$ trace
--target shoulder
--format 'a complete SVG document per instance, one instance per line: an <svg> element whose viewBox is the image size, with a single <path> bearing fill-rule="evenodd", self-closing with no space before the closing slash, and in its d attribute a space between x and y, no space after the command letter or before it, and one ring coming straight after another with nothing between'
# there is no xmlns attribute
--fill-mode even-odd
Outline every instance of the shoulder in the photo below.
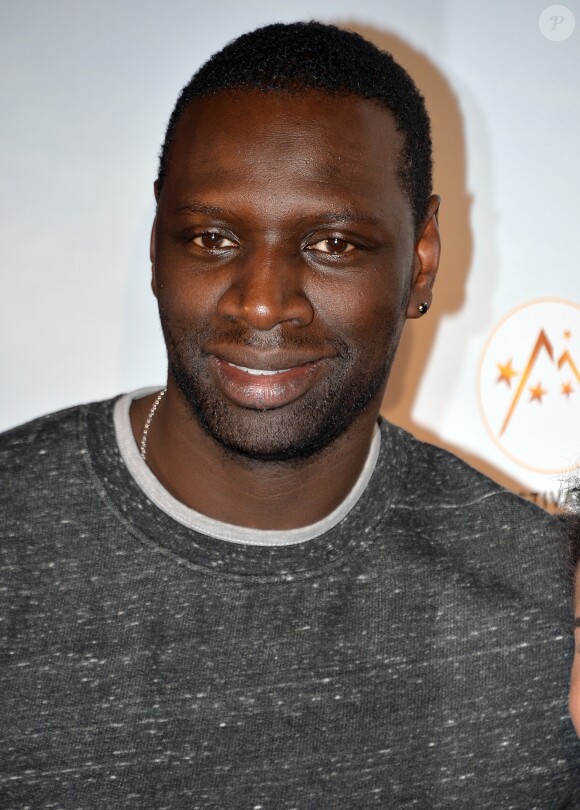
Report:
<svg viewBox="0 0 580 810"><path fill-rule="evenodd" d="M70 434L75 432L80 412L86 406L79 405L44 415L33 420L10 429L0 434L0 459L18 455L23 452L27 452L31 447L37 447L38 443L49 444L56 439L61 440L63 434Z"/></svg>
<svg viewBox="0 0 580 810"><path fill-rule="evenodd" d="M499 589L563 605L566 609L571 583L571 560L568 540L563 521L506 489L449 452L417 440L404 431L389 424L383 424L382 428L395 448L404 470L400 483L396 506L400 528L412 539L415 549L438 561L450 571L473 583L491 586L491 592L497 594Z"/></svg>
<svg viewBox="0 0 580 810"><path fill-rule="evenodd" d="M17 486L19 479L44 478L55 475L63 466L71 463L75 457L84 455L83 425L87 415L92 413L106 415L112 408L118 397L108 400L78 405L45 415L0 434L0 477L8 480L12 487Z"/></svg>
<svg viewBox="0 0 580 810"><path fill-rule="evenodd" d="M396 446L406 469L406 478L401 495L404 500L452 513L458 511L465 514L466 510L493 514L495 526L505 517L518 521L531 522L535 525L539 522L547 527L552 526L559 532L561 521L532 503L505 488L452 453L439 447L420 441L404 430L383 420L380 428Z"/></svg>

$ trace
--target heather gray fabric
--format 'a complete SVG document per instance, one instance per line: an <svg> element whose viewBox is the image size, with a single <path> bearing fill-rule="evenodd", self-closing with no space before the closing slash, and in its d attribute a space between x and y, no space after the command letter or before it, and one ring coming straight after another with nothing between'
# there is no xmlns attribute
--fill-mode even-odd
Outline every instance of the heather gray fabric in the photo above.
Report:
<svg viewBox="0 0 580 810"><path fill-rule="evenodd" d="M348 495L329 515L313 524L296 529L281 531L248 529L212 519L188 507L176 499L164 488L141 458L140 450L135 441L130 421L130 407L133 400L158 389L139 389L122 396L116 403L113 416L116 439L124 462L134 479L151 501L173 518L189 528L215 538L231 542L260 545L287 545L304 542L327 532L340 522L353 507L364 491L374 470L380 449L380 431L376 425L368 457L358 478Z"/></svg>
<svg viewBox="0 0 580 810"><path fill-rule="evenodd" d="M394 808L578 808L579 750L565 711L571 643L567 562L557 521L505 491L452 456L382 422L381 451L371 480L353 509L331 531L301 544L273 547L231 543L194 532L151 503L130 475L115 443L112 402L103 402L45 417L0 437L1 582L2 620L0 806L3 810L117 810L284 810Z"/></svg>

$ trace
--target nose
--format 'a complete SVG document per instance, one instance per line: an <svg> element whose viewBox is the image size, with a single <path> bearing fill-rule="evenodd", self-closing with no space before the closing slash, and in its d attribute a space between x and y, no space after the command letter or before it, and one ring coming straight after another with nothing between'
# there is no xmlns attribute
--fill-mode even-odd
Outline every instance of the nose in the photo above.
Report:
<svg viewBox="0 0 580 810"><path fill-rule="evenodd" d="M218 312L224 319L242 321L252 328L260 330L270 330L282 322L291 322L297 326L307 326L314 318L314 310L303 287L303 270L300 259L281 250L264 249L254 251L236 260L231 281L218 303Z"/></svg>

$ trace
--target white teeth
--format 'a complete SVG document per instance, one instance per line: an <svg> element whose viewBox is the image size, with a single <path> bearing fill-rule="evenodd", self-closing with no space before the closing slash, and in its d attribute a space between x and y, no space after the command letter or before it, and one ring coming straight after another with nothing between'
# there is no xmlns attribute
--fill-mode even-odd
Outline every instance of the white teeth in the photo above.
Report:
<svg viewBox="0 0 580 810"><path fill-rule="evenodd" d="M258 376L273 375L281 373L291 369L268 370L258 369L249 368L237 365L238 364L229 363L229 365L233 366L243 371L252 375Z"/></svg>

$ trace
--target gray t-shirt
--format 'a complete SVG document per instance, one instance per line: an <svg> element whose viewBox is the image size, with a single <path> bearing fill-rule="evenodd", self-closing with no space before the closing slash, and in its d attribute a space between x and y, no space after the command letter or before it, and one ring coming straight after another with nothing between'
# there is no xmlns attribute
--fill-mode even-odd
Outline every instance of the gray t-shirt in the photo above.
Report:
<svg viewBox="0 0 580 810"><path fill-rule="evenodd" d="M0 802L2 808L193 810L355 810L365 808L579 808L580 752L565 709L571 649L570 582L566 552L558 521L509 493L446 452L421 443L382 421L380 451L366 486L334 526L301 542L265 545L213 537L195 529L152 500L124 462L115 433L113 401L69 409L0 436L0 615L2 619Z"/></svg>

